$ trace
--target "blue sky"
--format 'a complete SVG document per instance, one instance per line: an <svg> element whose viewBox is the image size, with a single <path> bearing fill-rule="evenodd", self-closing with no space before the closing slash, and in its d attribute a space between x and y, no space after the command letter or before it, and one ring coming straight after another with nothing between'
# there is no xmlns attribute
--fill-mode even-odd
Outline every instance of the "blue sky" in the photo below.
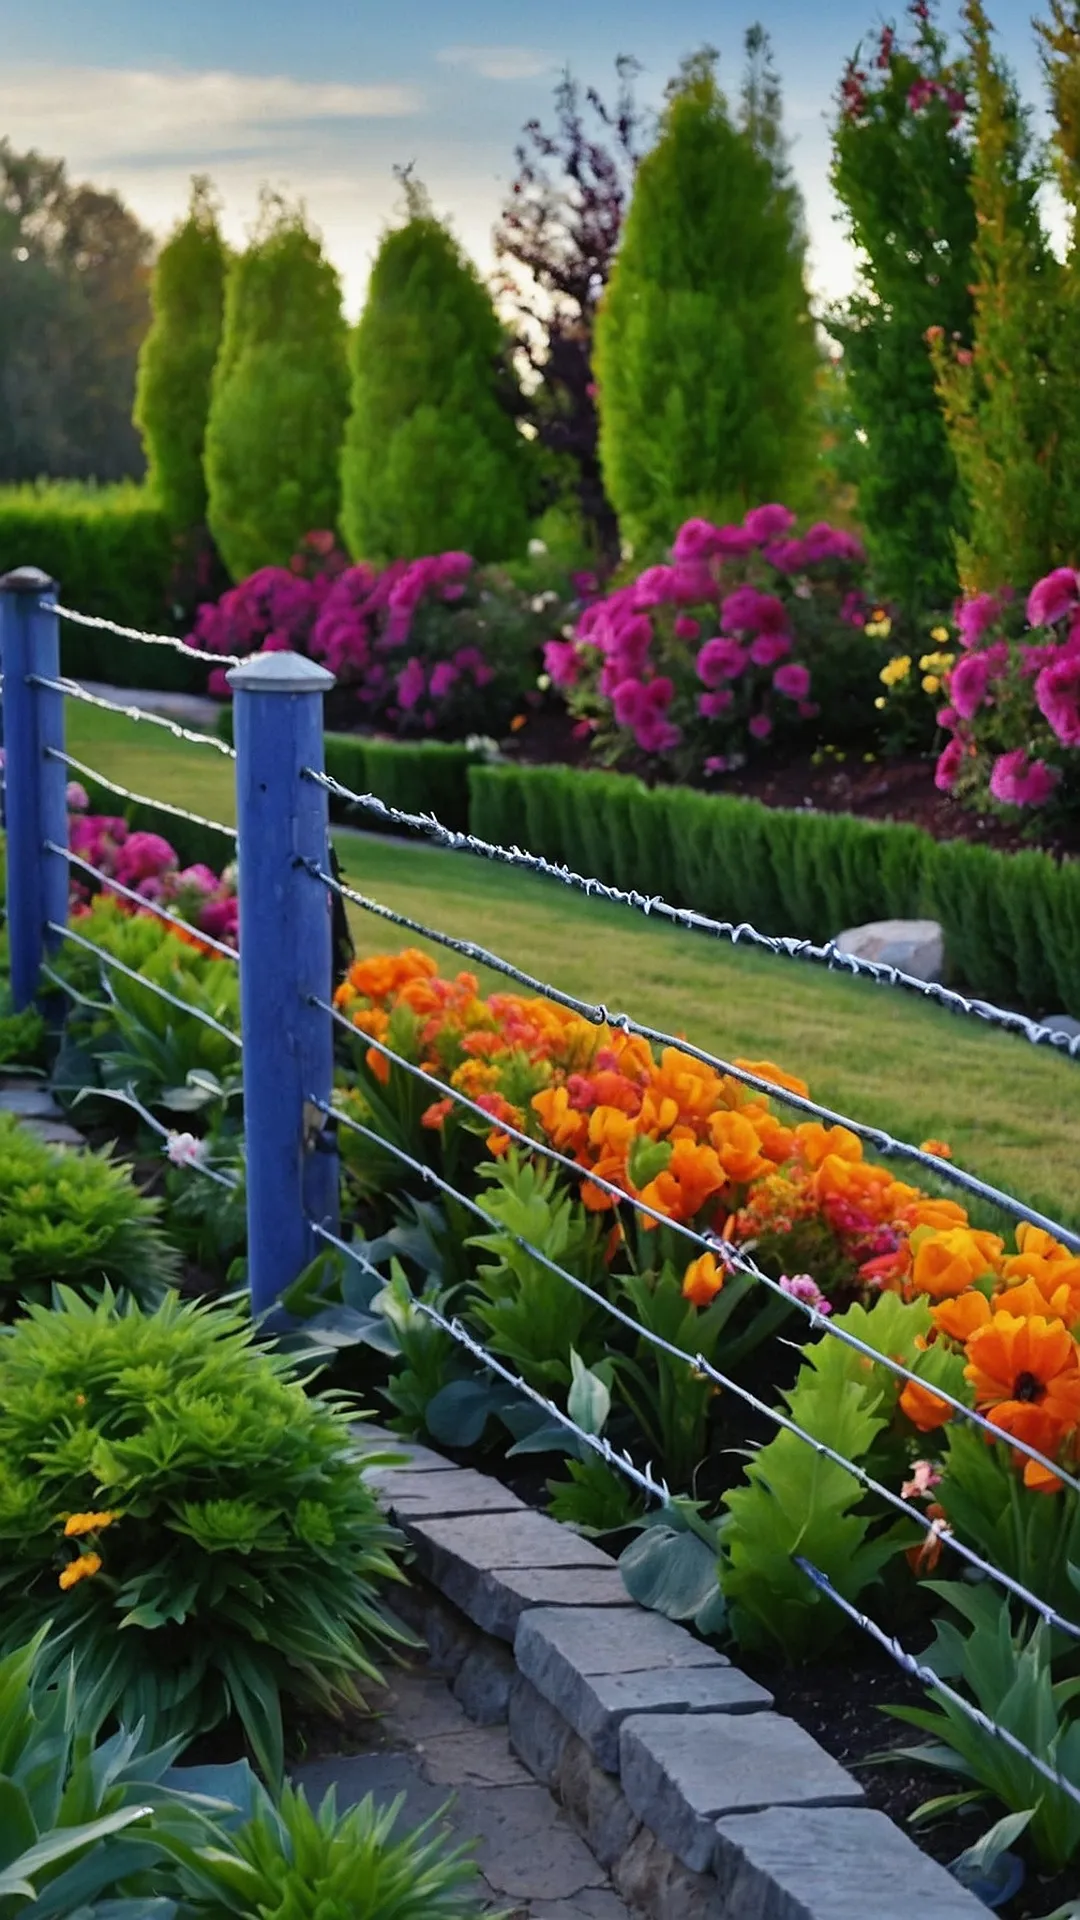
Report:
<svg viewBox="0 0 1080 1920"><path fill-rule="evenodd" d="M485 269L490 265L490 230L512 170L513 143L525 118L548 111L553 79L567 61L585 82L608 83L616 54L633 53L642 64L641 96L655 104L682 55L707 41L720 48L722 81L737 87L743 29L757 17L770 30L785 89L787 127L810 218L812 279L818 292L842 292L852 267L829 193L827 115L841 66L859 38L895 12L870 0L564 0L525 10L501 0L314 0L306 7L281 0L0 0L0 135L66 157L74 174L117 188L154 229L164 232L184 206L191 172L210 171L222 196L229 236L241 239L254 214L262 182L303 197L343 277L350 311L360 304L373 251L399 197L391 168L410 160L466 246ZM1027 0L991 0L991 15L1030 100L1041 95ZM946 24L958 17L954 0L942 9Z"/></svg>

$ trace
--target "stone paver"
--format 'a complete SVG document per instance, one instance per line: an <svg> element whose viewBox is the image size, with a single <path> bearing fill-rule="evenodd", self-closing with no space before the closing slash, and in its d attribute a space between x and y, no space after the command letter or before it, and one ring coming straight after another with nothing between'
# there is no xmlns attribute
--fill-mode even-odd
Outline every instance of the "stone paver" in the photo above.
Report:
<svg viewBox="0 0 1080 1920"><path fill-rule="evenodd" d="M765 1711L722 1715L638 1715L624 1721L620 1731L620 1781L628 1802L652 1833L691 1871L702 1872L711 1867L716 1849L716 1821L722 1816L788 1805L805 1807L859 1804L864 1798L861 1786L796 1723Z"/></svg>
<svg viewBox="0 0 1080 1920"><path fill-rule="evenodd" d="M443 1679L417 1668L403 1672L377 1705L378 1717L360 1730L364 1752L308 1759L294 1770L294 1780L317 1802L333 1784L339 1807L351 1806L370 1792L383 1803L404 1795L398 1830L404 1831L442 1813L455 1842L473 1841L480 1873L479 1900L485 1910L507 1916L507 1920L632 1920L632 1914L568 1817L511 1753L506 1727L478 1727L467 1716Z"/></svg>
<svg viewBox="0 0 1080 1920"><path fill-rule="evenodd" d="M0 1077L0 1112L11 1113L44 1144L83 1147L83 1136L66 1121L62 1110L53 1098L47 1087L39 1080Z"/></svg>
<svg viewBox="0 0 1080 1920"><path fill-rule="evenodd" d="M912 1848L905 1835L882 1813L866 1809L778 1809L719 1821L715 1867L727 1910L742 1920L870 1920L911 1920L912 1915L926 1915L928 1920L985 1920L986 1908L934 1860Z"/></svg>
<svg viewBox="0 0 1080 1920"><path fill-rule="evenodd" d="M521 1512L526 1509L520 1498L490 1477L470 1469L453 1469L444 1472L420 1471L408 1467L400 1469L371 1469L368 1480L396 1520L456 1517L495 1513Z"/></svg>
<svg viewBox="0 0 1080 1920"><path fill-rule="evenodd" d="M541 1514L528 1509L518 1512L466 1516L456 1519L401 1519L402 1528L415 1550L419 1571L478 1627L502 1639L512 1642L520 1615L531 1606L632 1606L614 1562L596 1546Z"/></svg>

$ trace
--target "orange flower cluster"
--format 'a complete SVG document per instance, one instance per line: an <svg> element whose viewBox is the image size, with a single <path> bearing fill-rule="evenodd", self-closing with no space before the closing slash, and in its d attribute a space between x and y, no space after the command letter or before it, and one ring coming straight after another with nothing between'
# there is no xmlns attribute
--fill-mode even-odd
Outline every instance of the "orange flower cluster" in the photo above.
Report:
<svg viewBox="0 0 1080 1920"><path fill-rule="evenodd" d="M582 1169L580 1200L593 1212L611 1211L618 1203L600 1180L668 1219L754 1246L792 1272L812 1269L820 1287L855 1298L881 1288L932 1300L933 1337L963 1349L971 1400L996 1425L1062 1464L1080 1454L1080 1261L1039 1228L1020 1226L1011 1255L999 1237L973 1228L961 1204L926 1193L865 1158L861 1139L841 1126L783 1123L764 1094L670 1046L656 1056L647 1041L585 1019L545 1000L498 993L484 999L471 973L444 980L426 954L412 950L357 962L337 995L337 1004L360 1033L385 1043L475 1102L491 1120L490 1151L506 1150L505 1124L549 1143ZM723 1266L707 1252L687 1265L682 1289L691 1303L704 1308L724 1284ZM903 1412L923 1432L942 1426L952 1411L929 1386L908 1386L900 1399ZM806 1085L765 1060L734 1062L783 1091L806 1095ZM434 1131L476 1118L444 1096L425 1110L424 1125ZM1047 1469L1025 1463L1026 1485L1049 1492L1061 1484ZM824 1264L785 1256L809 1232ZM391 1077L386 1055L369 1048L366 1064L385 1086ZM926 1149L947 1159L946 1143L927 1140ZM650 1214L640 1213L643 1228L657 1226Z"/></svg>

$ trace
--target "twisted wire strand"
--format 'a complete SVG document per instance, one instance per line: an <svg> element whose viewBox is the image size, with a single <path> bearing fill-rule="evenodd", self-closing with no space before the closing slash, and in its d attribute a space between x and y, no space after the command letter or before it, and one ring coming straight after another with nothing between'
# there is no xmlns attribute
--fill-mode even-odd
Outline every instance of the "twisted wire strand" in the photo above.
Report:
<svg viewBox="0 0 1080 1920"><path fill-rule="evenodd" d="M67 698L131 720L164 729L177 739L187 743L208 746L232 760L236 759L235 749L218 737L186 727L169 717L108 700L91 693L74 681L66 679L55 680L44 676L32 675L26 677L30 685L46 690L60 693Z"/></svg>
<svg viewBox="0 0 1080 1920"><path fill-rule="evenodd" d="M131 968L97 944L87 939L68 926L49 920L46 925L49 931L76 944L84 950L94 955L109 968L119 972L137 985L149 991L188 1017L192 1017L230 1042L239 1051L243 1051L241 1038L212 1015L184 1000L145 975Z"/></svg>
<svg viewBox="0 0 1080 1920"><path fill-rule="evenodd" d="M191 824L215 831L235 842L237 838L236 829L173 803L130 790L79 759L57 748L45 748L46 756L81 774L85 778L128 802L170 815Z"/></svg>
<svg viewBox="0 0 1080 1920"><path fill-rule="evenodd" d="M518 1234L405 1150L345 1112L309 1094L312 1106L392 1157L491 1228L513 1241L522 1251L650 1345L734 1395L773 1424L801 1439L820 1457L829 1459L910 1521L960 1555L968 1564L1000 1585L1065 1634L1080 1639L1080 1625L1067 1619L1023 1584L985 1560L953 1534L942 1532L930 1518L872 1476L868 1471L810 1433L777 1408L771 1406L699 1354L691 1354L644 1325L589 1284L555 1262L522 1235ZM1070 1477L1049 1461L1050 1470L1064 1481ZM885 1357L870 1349L872 1360L888 1365Z"/></svg>
<svg viewBox="0 0 1080 1920"><path fill-rule="evenodd" d="M736 945L745 943L788 958L796 958L826 965L829 969L866 977L884 985L904 988L947 1009L1020 1034L1032 1044L1049 1046L1074 1058L1080 1057L1080 1035L1072 1036L987 1001L964 995L937 982L923 981L890 964L870 961L841 951L833 940L820 945L801 938L764 935L749 923L718 920L689 909L676 908L661 897L619 888L517 847L507 848L472 834L447 828L434 815L409 812L392 806L370 793L358 794L323 772L304 768L302 776L322 786L334 796L371 813L392 825L406 827L453 851L465 851L482 858L526 869L557 880L564 886L693 931L702 932Z"/></svg>
<svg viewBox="0 0 1080 1920"><path fill-rule="evenodd" d="M139 1100L129 1085L126 1089L110 1089L96 1088L92 1090L95 1098L110 1098L133 1109L148 1127L159 1135L166 1143L166 1152L172 1165L198 1172L223 1188L235 1192L239 1190L240 1183L235 1177L226 1174L198 1158L193 1158L180 1162L173 1159L168 1153L168 1144L178 1136L179 1130L166 1128Z"/></svg>
<svg viewBox="0 0 1080 1920"><path fill-rule="evenodd" d="M813 1584L881 1647L903 1671L947 1700L983 1731L998 1740L1036 1769L1043 1778L1080 1806L1080 1787L1026 1747L1016 1736L955 1690L932 1670L909 1654L895 1637L889 1635L875 1622L840 1594L826 1576L802 1555L792 1555L795 1564Z"/></svg>
<svg viewBox="0 0 1080 1920"><path fill-rule="evenodd" d="M128 887L70 850L46 838L44 844L46 851L61 856L90 876L99 880L107 891L120 895L135 904L139 909L155 916L183 935L197 940L200 945L208 947L221 957L237 962L239 958L238 950L203 933L156 902Z"/></svg>
<svg viewBox="0 0 1080 1920"><path fill-rule="evenodd" d="M871 1145L882 1156L910 1160L959 1189L997 1207L1015 1219L1041 1226L1076 1252L1080 1252L1080 1235L964 1169L911 1143L897 1140L883 1129L859 1121L794 1092L672 1034L637 1021L626 1013L610 1010L602 1003L589 1003L535 977L474 942L443 933L355 891L322 870L315 861L305 861L306 871L346 899L367 911L494 970L588 1020L592 1025L605 1025L665 1047L672 1047L703 1065L831 1125L843 1127Z"/></svg>
<svg viewBox="0 0 1080 1920"><path fill-rule="evenodd" d="M239 656L211 653L190 645L184 640L175 636L152 633L118 624L104 617L88 615L68 608L64 605L41 601L38 606L42 612L53 612L70 624L104 632L138 643L168 648L185 656L222 667L235 667L242 663Z"/></svg>
<svg viewBox="0 0 1080 1920"><path fill-rule="evenodd" d="M466 1110L509 1139L561 1167L580 1182L591 1185L659 1225L667 1227L701 1251L711 1252L728 1268L749 1276L773 1295L784 1299L808 1320L811 1330L840 1341L874 1362L883 1365L898 1378L932 1392L939 1401L1000 1444L1006 1444L1001 1428L941 1386L929 1386L926 1380L894 1358L882 1354L797 1295L789 1294L741 1247L714 1234L704 1233L667 1215L545 1142L534 1138L505 1119L494 1121L491 1114L463 1092L390 1049L382 1042L353 1028L341 1013L313 995L309 1003L328 1013L349 1035ZM1080 1493L1080 1479L1053 1463L1035 1447L1011 1435L1007 1443L1026 1458L1051 1469L1061 1481ZM344 1114L335 1109L338 1118L350 1125Z"/></svg>

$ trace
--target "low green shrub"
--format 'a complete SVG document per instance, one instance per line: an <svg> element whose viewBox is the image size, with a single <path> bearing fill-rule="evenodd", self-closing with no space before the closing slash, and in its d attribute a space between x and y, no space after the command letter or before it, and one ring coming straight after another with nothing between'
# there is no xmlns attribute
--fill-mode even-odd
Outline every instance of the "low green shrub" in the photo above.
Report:
<svg viewBox="0 0 1080 1920"><path fill-rule="evenodd" d="M769 808L759 802L678 787L647 788L634 778L562 767L474 766L468 770L470 830L484 838L528 849L622 888L665 897L670 903L733 922L749 922L762 932L823 942L847 927L885 918L933 917L942 922L951 977L983 997L1034 1011L1080 1010L1080 865L1034 851L1008 855L965 841L938 842L918 827Z"/></svg>
<svg viewBox="0 0 1080 1920"><path fill-rule="evenodd" d="M0 1114L0 1318L9 1320L29 1303L47 1303L54 1282L67 1282L83 1294L98 1294L105 1284L126 1289L143 1302L154 1303L176 1276L179 1262L160 1227L160 1203L139 1193L127 1168L112 1161L107 1153L75 1152L45 1144L8 1114Z"/></svg>
<svg viewBox="0 0 1080 1920"><path fill-rule="evenodd" d="M170 586L177 557L167 521L150 492L131 483L98 489L63 482L0 488L0 573L25 564L39 567L58 581L62 603L79 611L154 632L177 630L170 604ZM110 635L61 623L61 654L66 674L126 686L137 685L158 689L203 691L206 671L169 648L141 647Z"/></svg>
<svg viewBox="0 0 1080 1920"><path fill-rule="evenodd" d="M238 1309L168 1299L153 1315L105 1295L95 1308L64 1287L53 1309L34 1307L0 1345L0 1643L17 1647L44 1615L54 1617L53 1653L77 1660L80 1704L91 1730L115 1716L130 1726L142 1721L147 1742L193 1737L236 1716L267 1779L278 1780L283 1769L282 1694L328 1710L363 1703L358 1681L379 1679L375 1652L405 1635L381 1606L380 1586L400 1576L394 1554L397 1542L365 1482L349 1409L338 1396L306 1394L288 1357L253 1344L253 1329Z"/></svg>

